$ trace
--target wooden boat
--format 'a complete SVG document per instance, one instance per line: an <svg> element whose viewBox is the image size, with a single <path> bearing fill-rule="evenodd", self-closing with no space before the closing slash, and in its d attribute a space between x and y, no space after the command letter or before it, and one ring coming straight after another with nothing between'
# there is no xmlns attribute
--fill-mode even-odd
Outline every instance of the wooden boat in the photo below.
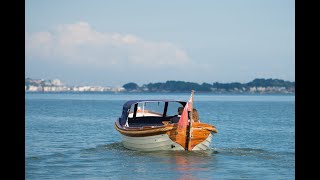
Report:
<svg viewBox="0 0 320 180"><path fill-rule="evenodd" d="M201 122L193 117L193 90L191 96L187 102L183 101L169 100L132 100L127 102L123 105L122 114L115 122L115 129L122 134L122 142L125 147L132 150L147 151L170 150L183 150L187 151L204 150L209 149L214 134L218 132L215 126ZM178 123L170 123L170 119L176 115L178 107L184 107L183 112Z"/></svg>

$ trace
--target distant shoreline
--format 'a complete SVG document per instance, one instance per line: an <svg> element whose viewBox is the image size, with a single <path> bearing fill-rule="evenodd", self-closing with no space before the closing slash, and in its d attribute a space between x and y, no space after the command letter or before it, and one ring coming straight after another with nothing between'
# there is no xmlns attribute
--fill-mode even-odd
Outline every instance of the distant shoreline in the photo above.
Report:
<svg viewBox="0 0 320 180"><path fill-rule="evenodd" d="M78 93L86 92L90 92L105 93L103 92L118 93L126 92L133 93L190 93L192 89L199 93L222 94L295 94L295 82L286 81L279 79L254 79L253 81L246 83L233 82L231 83L221 83L217 82L211 83L205 83L199 84L194 82L176 81L171 80L164 82L151 83L140 86L133 82L126 83L121 87L114 87L92 86L68 86L64 84L58 79L50 80L37 79L25 78L25 91L30 92L80 92Z"/></svg>
<svg viewBox="0 0 320 180"><path fill-rule="evenodd" d="M190 92L108 92L110 91L100 92L95 91L91 92L87 91L82 92L66 91L49 91L45 92L41 91L25 91L25 94L190 94ZM195 92L196 94L209 95L251 95L282 95L295 96L295 93L224 93L206 92Z"/></svg>

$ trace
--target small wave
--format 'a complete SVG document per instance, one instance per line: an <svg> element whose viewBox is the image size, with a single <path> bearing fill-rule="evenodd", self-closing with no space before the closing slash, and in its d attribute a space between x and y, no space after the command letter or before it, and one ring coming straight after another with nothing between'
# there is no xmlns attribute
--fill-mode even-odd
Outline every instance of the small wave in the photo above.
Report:
<svg viewBox="0 0 320 180"><path fill-rule="evenodd" d="M274 152L263 149L247 148L215 148L215 151L217 151L217 154L225 155L230 156L251 156L260 158L265 159L278 159L279 157L286 156L291 156L295 154L294 152Z"/></svg>
<svg viewBox="0 0 320 180"><path fill-rule="evenodd" d="M106 144L108 145L103 145L103 148L109 150L127 150L123 145L121 142L114 142L116 143Z"/></svg>
<svg viewBox="0 0 320 180"><path fill-rule="evenodd" d="M67 155L63 153L57 152L58 153L47 154L35 156L26 157L26 161L30 161L28 160L33 161L42 160L59 158L63 158L67 157Z"/></svg>
<svg viewBox="0 0 320 180"><path fill-rule="evenodd" d="M26 157L27 162L29 160L41 160L42 159L41 156L29 156L31 157Z"/></svg>
<svg viewBox="0 0 320 180"><path fill-rule="evenodd" d="M263 149L246 148L214 148L216 152L222 154L226 155L243 156L247 156L261 154L265 154L269 153L269 152Z"/></svg>
<svg viewBox="0 0 320 180"><path fill-rule="evenodd" d="M97 147L83 149L81 150L80 151L82 155L87 154L93 154L101 152L105 152L106 150L110 150L114 151L113 150L117 151L126 150L123 146L121 142L115 142L115 143L99 145L95 146Z"/></svg>

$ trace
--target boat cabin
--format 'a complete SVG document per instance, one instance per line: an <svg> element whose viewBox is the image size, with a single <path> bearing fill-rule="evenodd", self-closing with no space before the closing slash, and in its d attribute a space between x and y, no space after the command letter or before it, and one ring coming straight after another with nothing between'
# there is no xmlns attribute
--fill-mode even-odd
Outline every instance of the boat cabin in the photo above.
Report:
<svg viewBox="0 0 320 180"><path fill-rule="evenodd" d="M167 100L131 100L124 104L121 117L119 119L119 124L123 127L134 127L157 126L164 126L163 122L169 122L171 118L177 115L177 111L179 107L184 107L187 103L183 101Z"/></svg>

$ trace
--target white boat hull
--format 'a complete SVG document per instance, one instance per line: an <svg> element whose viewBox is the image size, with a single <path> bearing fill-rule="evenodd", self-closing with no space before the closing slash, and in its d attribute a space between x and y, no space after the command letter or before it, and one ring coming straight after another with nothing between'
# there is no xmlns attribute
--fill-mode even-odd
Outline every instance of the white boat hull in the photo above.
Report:
<svg viewBox="0 0 320 180"><path fill-rule="evenodd" d="M125 148L133 150L142 151L148 151L169 150L185 150L181 145L171 140L167 134L161 134L159 135L148 136L142 137L133 137L122 135L122 142ZM206 140L200 143L192 149L192 151L197 150L206 150L210 148L210 146L211 140L213 136L211 133Z"/></svg>
<svg viewBox="0 0 320 180"><path fill-rule="evenodd" d="M210 149L210 147L211 141L213 137L212 133L210 133L208 137L207 136L206 140L200 143L193 148L192 151L201 150L205 150Z"/></svg>

